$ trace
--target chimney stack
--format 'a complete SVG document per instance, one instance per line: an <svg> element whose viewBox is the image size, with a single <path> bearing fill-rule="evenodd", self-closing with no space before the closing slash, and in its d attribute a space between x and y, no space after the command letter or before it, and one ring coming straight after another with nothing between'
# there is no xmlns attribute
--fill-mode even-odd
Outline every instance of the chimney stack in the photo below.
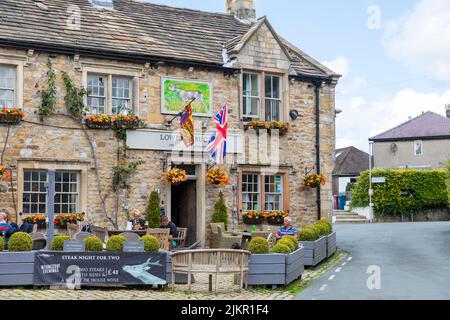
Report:
<svg viewBox="0 0 450 320"><path fill-rule="evenodd" d="M449 120L450 118L450 104L447 104L446 107L446 115Z"/></svg>
<svg viewBox="0 0 450 320"><path fill-rule="evenodd" d="M256 12L254 6L254 0L225 0L226 2L226 12L233 15L239 19L241 20L254 21L256 20Z"/></svg>

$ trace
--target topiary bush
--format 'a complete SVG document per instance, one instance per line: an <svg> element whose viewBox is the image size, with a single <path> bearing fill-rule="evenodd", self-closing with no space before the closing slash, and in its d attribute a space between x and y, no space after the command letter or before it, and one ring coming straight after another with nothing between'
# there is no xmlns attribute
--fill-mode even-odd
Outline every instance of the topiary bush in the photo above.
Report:
<svg viewBox="0 0 450 320"><path fill-rule="evenodd" d="M145 235L147 236L143 236L140 241L144 243L144 248L145 252L155 253L159 252L160 246L160 244L157 238L153 236L151 236Z"/></svg>
<svg viewBox="0 0 450 320"><path fill-rule="evenodd" d="M68 236L61 235L59 236L55 236L52 241L51 244L51 251L63 251L64 243L64 241L69 241L72 239Z"/></svg>
<svg viewBox="0 0 450 320"><path fill-rule="evenodd" d="M32 238L27 233L23 232L17 232L19 233L14 233L10 238L8 244L8 248L10 252L23 252L32 251L33 243Z"/></svg>
<svg viewBox="0 0 450 320"><path fill-rule="evenodd" d="M249 251L253 254L268 254L269 252L269 242L265 239L261 237L255 237L255 238L251 240L248 246L248 251Z"/></svg>
<svg viewBox="0 0 450 320"><path fill-rule="evenodd" d="M291 248L287 245L283 243L279 242L273 247L272 252L273 253L288 254L292 253L292 252Z"/></svg>
<svg viewBox="0 0 450 320"><path fill-rule="evenodd" d="M319 221L315 223L317 224L321 224L325 225L328 229L328 234L331 234L333 231L333 227L332 223L327 220L319 220Z"/></svg>
<svg viewBox="0 0 450 320"><path fill-rule="evenodd" d="M102 240L97 237L94 236L84 239L85 246L85 250L88 252L102 252L103 250L103 245Z"/></svg>
<svg viewBox="0 0 450 320"><path fill-rule="evenodd" d="M313 226L313 227L316 231L316 233L320 236L318 237L323 237L329 235L329 229L328 225L327 225L323 223L315 223Z"/></svg>
<svg viewBox="0 0 450 320"><path fill-rule="evenodd" d="M214 206L214 211L212 219L212 223L221 223L223 222L225 226L225 230L224 231L228 230L228 217L227 208L225 203L224 196L222 192L220 192L219 197L217 201Z"/></svg>
<svg viewBox="0 0 450 320"><path fill-rule="evenodd" d="M287 236L282 239L285 239L290 240L294 246L294 251L298 250L299 246L299 243L297 238L293 236Z"/></svg>
<svg viewBox="0 0 450 320"><path fill-rule="evenodd" d="M118 236L120 235L116 236L113 236L108 239L106 246L106 250L109 252L123 252L123 247L127 240L124 236Z"/></svg>
<svg viewBox="0 0 450 320"><path fill-rule="evenodd" d="M149 202L147 208L147 213L146 217L149 225L149 228L159 228L161 220L160 206L160 202L159 193L155 191L153 191L150 195Z"/></svg>
<svg viewBox="0 0 450 320"><path fill-rule="evenodd" d="M286 245L290 248L291 252L294 252L295 250L295 246L291 240L284 238L282 238L282 239L278 241L278 243Z"/></svg>
<svg viewBox="0 0 450 320"><path fill-rule="evenodd" d="M307 226L302 229L299 236L299 240L302 241L315 241L319 239L320 237L315 228L311 226Z"/></svg>
<svg viewBox="0 0 450 320"><path fill-rule="evenodd" d="M5 245L5 243L3 237L0 236L0 252L4 251Z"/></svg>
<svg viewBox="0 0 450 320"><path fill-rule="evenodd" d="M446 185L446 172L443 170L373 170L373 177L386 177L386 183L372 185L374 192L373 199L375 216L399 216L405 214L407 215L427 209L437 209L446 208L448 204L448 197ZM362 172L355 187L352 191L352 195L351 208L369 207L369 171Z"/></svg>

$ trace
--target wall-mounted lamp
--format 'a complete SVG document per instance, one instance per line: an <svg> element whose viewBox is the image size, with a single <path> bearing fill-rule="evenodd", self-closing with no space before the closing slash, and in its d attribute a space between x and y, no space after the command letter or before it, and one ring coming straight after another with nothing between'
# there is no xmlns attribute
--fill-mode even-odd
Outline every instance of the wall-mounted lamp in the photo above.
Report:
<svg viewBox="0 0 450 320"><path fill-rule="evenodd" d="M289 114L292 120L295 121L299 116L299 112L296 110L290 110Z"/></svg>

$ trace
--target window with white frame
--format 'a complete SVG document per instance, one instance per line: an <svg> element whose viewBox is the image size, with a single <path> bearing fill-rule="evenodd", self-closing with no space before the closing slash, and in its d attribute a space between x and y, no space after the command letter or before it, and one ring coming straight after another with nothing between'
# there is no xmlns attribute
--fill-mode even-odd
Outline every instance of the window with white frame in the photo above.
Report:
<svg viewBox="0 0 450 320"><path fill-rule="evenodd" d="M22 210L23 214L45 214L47 210L47 193L46 184L48 180L47 170L24 170L23 181ZM80 176L78 172L65 171L56 171L55 176L55 199L54 210L55 214L62 214L75 213L79 211L79 196L80 198L79 176Z"/></svg>
<svg viewBox="0 0 450 320"><path fill-rule="evenodd" d="M0 107L2 108L6 107L7 108L11 108L15 106L15 95L16 89L15 91L16 79L16 67L10 66L0 65Z"/></svg>
<svg viewBox="0 0 450 320"><path fill-rule="evenodd" d="M242 209L244 212L251 211L256 211L260 210L260 177L255 174L242 174Z"/></svg>
<svg viewBox="0 0 450 320"><path fill-rule="evenodd" d="M414 151L416 156L422 156L423 154L423 141L415 141L414 146Z"/></svg>
<svg viewBox="0 0 450 320"><path fill-rule="evenodd" d="M282 176L278 175L267 175L264 177L265 181L265 211L279 211L283 209L283 187Z"/></svg>
<svg viewBox="0 0 450 320"><path fill-rule="evenodd" d="M243 75L243 114L244 118L259 118L260 102L259 76L259 74L245 73Z"/></svg>
<svg viewBox="0 0 450 320"><path fill-rule="evenodd" d="M281 114L281 107L282 103L281 94L282 90L281 89L281 78L278 76L266 75L265 78L265 121L280 121L281 119L280 112Z"/></svg>
<svg viewBox="0 0 450 320"><path fill-rule="evenodd" d="M129 77L111 75L89 74L87 76L87 88L90 92L87 98L87 105L91 114L116 114L121 113L134 112L133 107L133 79Z"/></svg>

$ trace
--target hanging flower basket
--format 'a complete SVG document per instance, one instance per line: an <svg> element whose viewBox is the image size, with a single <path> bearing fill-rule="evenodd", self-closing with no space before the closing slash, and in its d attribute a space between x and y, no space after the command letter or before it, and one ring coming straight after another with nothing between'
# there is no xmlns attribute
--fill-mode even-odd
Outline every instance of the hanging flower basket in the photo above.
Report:
<svg viewBox="0 0 450 320"><path fill-rule="evenodd" d="M166 182L171 184L175 186L179 185L184 182L188 181L188 177L186 171L182 169L174 168L164 174L164 178Z"/></svg>
<svg viewBox="0 0 450 320"><path fill-rule="evenodd" d="M207 174L207 182L211 185L215 186L216 187L225 186L229 184L229 178L226 172L219 168L211 168Z"/></svg>
<svg viewBox="0 0 450 320"><path fill-rule="evenodd" d="M258 225L262 224L264 220L264 216L262 212L254 211L250 211L243 214L242 217L244 224L251 225Z"/></svg>
<svg viewBox="0 0 450 320"><path fill-rule="evenodd" d="M304 181L306 187L315 188L319 187L321 185L325 185L327 180L325 175L319 174L312 174L307 176L306 176Z"/></svg>
<svg viewBox="0 0 450 320"><path fill-rule="evenodd" d="M85 123L88 128L93 129L110 129L112 125L112 121L111 117L105 114L101 114L103 115L92 115L85 118Z"/></svg>
<svg viewBox="0 0 450 320"><path fill-rule="evenodd" d="M5 124L12 125L16 125L20 123L24 116L24 112L20 109L16 109L16 108L11 109L3 108L2 112L0 114L0 123Z"/></svg>
<svg viewBox="0 0 450 320"><path fill-rule="evenodd" d="M261 130L265 130L270 134L277 132L278 132L280 137L286 135L289 130L289 124L276 121L269 122L254 120L253 120L243 126L245 131L250 130L256 130L257 133Z"/></svg>
<svg viewBox="0 0 450 320"><path fill-rule="evenodd" d="M1 180L5 181L9 181L11 177L11 172L2 165L0 165L0 176Z"/></svg>

